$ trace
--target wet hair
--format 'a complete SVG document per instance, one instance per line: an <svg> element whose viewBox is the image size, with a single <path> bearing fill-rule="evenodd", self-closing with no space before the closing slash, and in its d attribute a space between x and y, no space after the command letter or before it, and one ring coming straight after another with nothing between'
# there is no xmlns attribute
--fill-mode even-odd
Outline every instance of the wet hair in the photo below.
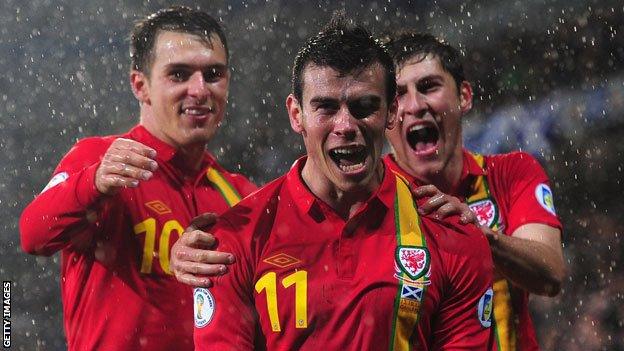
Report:
<svg viewBox="0 0 624 351"><path fill-rule="evenodd" d="M385 82L387 105L389 106L394 99L396 91L395 69L392 59L381 41L372 37L371 33L362 26L347 22L342 13L334 13L330 22L323 28L321 32L307 40L303 47L299 50L294 62L291 82L293 95L301 104L303 92L303 74L306 67L311 64L321 67L329 67L339 72L341 76L357 74L377 63L381 65L385 72Z"/></svg>
<svg viewBox="0 0 624 351"><path fill-rule="evenodd" d="M454 80L458 89L465 78L464 70L459 51L450 45L441 41L429 34L421 33L414 31L399 31L390 35L386 41L386 45L398 69L414 58L418 63L428 57L438 58L442 67L446 72L450 73Z"/></svg>
<svg viewBox="0 0 624 351"><path fill-rule="evenodd" d="M149 71L154 59L154 47L158 34L162 31L169 31L192 34L197 36L211 46L213 38L210 35L216 34L225 48L226 56L228 58L228 51L227 42L221 25L212 17L205 12L199 10L195 10L184 6L173 6L168 8L162 9L136 22L130 36L130 53L132 69L137 70L149 75Z"/></svg>

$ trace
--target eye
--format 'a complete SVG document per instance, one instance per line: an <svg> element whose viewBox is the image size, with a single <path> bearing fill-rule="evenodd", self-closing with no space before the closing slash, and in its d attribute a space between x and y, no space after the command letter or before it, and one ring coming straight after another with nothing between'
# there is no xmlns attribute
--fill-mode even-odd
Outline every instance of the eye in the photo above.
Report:
<svg viewBox="0 0 624 351"><path fill-rule="evenodd" d="M182 82L188 80L190 73L184 70L173 70L169 75L170 79L175 82Z"/></svg>
<svg viewBox="0 0 624 351"><path fill-rule="evenodd" d="M348 108L353 117L357 119L362 119L367 117L379 110L381 102L381 99L377 96L366 96L355 100L347 102Z"/></svg>
<svg viewBox="0 0 624 351"><path fill-rule="evenodd" d="M322 101L324 102L320 102L314 106L314 111L324 115L328 115L336 113L339 109L339 105L337 102L331 101Z"/></svg>
<svg viewBox="0 0 624 351"><path fill-rule="evenodd" d="M225 76L225 68L212 67L205 71L204 74L204 80L207 82L216 82L218 81Z"/></svg>
<svg viewBox="0 0 624 351"><path fill-rule="evenodd" d="M429 92L436 90L440 85L441 84L437 81L428 79L426 79L419 82L418 82L417 86L417 90L422 93L426 93Z"/></svg>

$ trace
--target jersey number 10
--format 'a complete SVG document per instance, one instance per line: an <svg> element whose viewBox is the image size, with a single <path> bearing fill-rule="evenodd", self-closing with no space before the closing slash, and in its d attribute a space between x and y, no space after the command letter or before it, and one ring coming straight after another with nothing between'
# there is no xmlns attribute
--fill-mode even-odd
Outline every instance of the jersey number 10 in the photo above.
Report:
<svg viewBox="0 0 624 351"><path fill-rule="evenodd" d="M141 273L151 273L152 269L152 263L155 251L154 252L156 233L156 220L153 218L147 218L147 219L135 225L134 230L135 234L145 233L144 243L141 267ZM162 270L167 274L171 274L169 267L169 254L170 252L169 241L172 231L176 231L180 236L185 230L177 220L169 220L164 225L160 233L159 244L158 257Z"/></svg>

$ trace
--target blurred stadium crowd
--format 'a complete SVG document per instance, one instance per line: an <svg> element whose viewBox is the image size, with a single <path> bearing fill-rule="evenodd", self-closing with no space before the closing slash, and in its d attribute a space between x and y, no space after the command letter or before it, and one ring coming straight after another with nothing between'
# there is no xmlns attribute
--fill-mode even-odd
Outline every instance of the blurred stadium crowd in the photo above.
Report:
<svg viewBox="0 0 624 351"><path fill-rule="evenodd" d="M290 89L289 78L293 57L303 39L318 30L335 9L344 8L347 14L371 27L377 34L400 25L427 31L463 49L467 74L475 87L475 110L465 122L466 144L475 151L496 153L520 148L539 157L551 177L557 210L564 224L564 251L570 273L562 294L554 299L533 298L531 305L543 350L624 350L624 280L622 268L624 222L621 218L623 206L624 130L624 7L621 1L575 0L534 0L505 4L483 1L459 2L448 0L430 2L399 0L359 2L254 0L248 1L175 2L209 10L224 22L230 44L233 74L227 120L211 148L226 167L247 174L259 185L286 171L302 149L298 136L290 132L283 102ZM2 232L0 250L2 279L13 281L13 344L18 350L64 350L59 291L58 258L29 257L20 251L17 222L21 210L45 185L59 159L79 137L120 132L135 124L137 108L126 79L129 67L126 34L134 18L171 4L167 1L123 1L104 4L74 0L30 1L7 0L0 4L0 117L0 195Z"/></svg>

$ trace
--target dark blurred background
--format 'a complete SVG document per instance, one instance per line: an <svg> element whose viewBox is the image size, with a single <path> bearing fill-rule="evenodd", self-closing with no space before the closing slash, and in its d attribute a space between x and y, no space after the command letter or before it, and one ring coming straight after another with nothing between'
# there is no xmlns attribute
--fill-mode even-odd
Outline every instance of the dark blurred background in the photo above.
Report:
<svg viewBox="0 0 624 351"><path fill-rule="evenodd" d="M303 149L299 137L290 131L284 106L293 56L305 38L317 32L336 9L344 9L348 15L369 26L376 34L403 26L430 32L463 50L468 76L475 86L475 109L464 121L465 144L477 152L500 152L521 148L539 158L551 177L557 209L565 227L564 250L570 273L561 295L554 299L532 297L531 305L541 344L545 350L624 350L624 278L622 274L623 195L624 133L624 5L622 1L598 0L455 1L451 0L425 1L385 0L367 2L262 0L240 1L177 1L209 11L225 25L231 52L232 77L228 117L210 148L228 169L244 173L260 185L286 171ZM59 257L34 257L21 253L17 223L21 211L47 183L56 164L78 138L124 132L138 121L138 108L128 85L129 61L127 35L134 19L174 3L167 1L131 1L35 0L31 1L3 0L0 4L0 133L1 279L12 281L12 347L22 350L65 350L59 289Z"/></svg>

